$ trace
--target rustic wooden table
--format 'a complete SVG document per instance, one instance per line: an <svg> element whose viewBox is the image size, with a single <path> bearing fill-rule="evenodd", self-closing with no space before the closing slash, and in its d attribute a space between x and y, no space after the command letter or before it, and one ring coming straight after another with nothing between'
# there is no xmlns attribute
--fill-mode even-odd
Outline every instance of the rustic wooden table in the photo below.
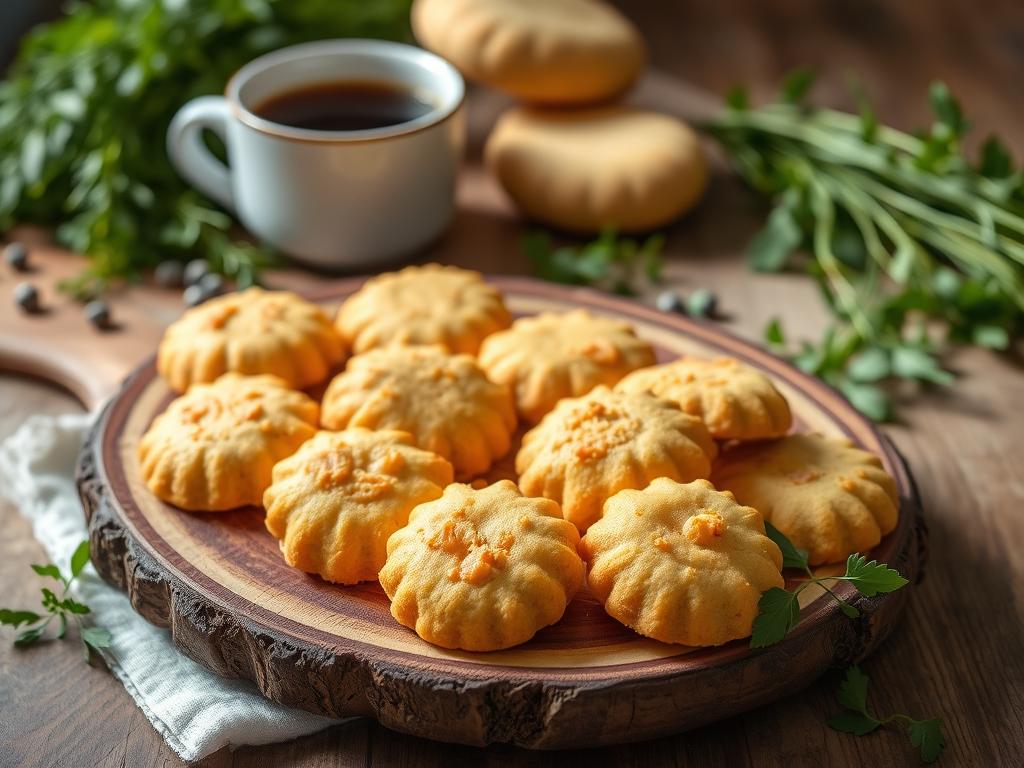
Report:
<svg viewBox="0 0 1024 768"><path fill-rule="evenodd" d="M965 350L952 361L962 375L953 391L920 393L902 410L904 421L886 428L908 459L920 485L931 534L931 558L926 581L917 588L902 626L865 666L873 679L872 700L879 710L943 717L948 746L943 765L1019 765L1024 745L1024 529L1020 452L1024 430L1024 365L1016 356ZM657 66L717 92L740 80L750 83L755 96L769 96L784 71L801 64L821 68L820 95L840 104L847 71L856 69L886 120L909 128L927 119L924 92L931 77L943 76L962 97L979 134L997 130L1024 155L1024 105L1018 97L1024 66L1024 16L1015 0L845 3L840 0L677 2L634 0L627 5L649 38ZM746 715L674 738L586 753L532 753L508 748L476 749L439 744L393 733L369 721L359 721L288 743L215 754L202 763L209 766L529 765L598 764L716 766L888 766L917 764L904 734L889 729L861 738L831 732L823 720L838 708L833 695L838 676L831 674L799 695ZM0 642L0 766L172 766L181 764L110 674L83 664L76 644L52 644L21 652ZM717 177L703 207L671 231L668 280L683 290L705 285L719 292L729 328L755 339L768 319L779 315L788 327L813 335L825 320L814 287L798 276L751 276L742 265L741 250L763 213L734 181ZM30 605L38 587L27 565L44 557L27 524L10 505L0 502L0 579L4 604ZM37 381L0 373L0 439L30 415L79 409L71 396ZM514 246L481 253L477 267L505 272L527 271Z"/></svg>

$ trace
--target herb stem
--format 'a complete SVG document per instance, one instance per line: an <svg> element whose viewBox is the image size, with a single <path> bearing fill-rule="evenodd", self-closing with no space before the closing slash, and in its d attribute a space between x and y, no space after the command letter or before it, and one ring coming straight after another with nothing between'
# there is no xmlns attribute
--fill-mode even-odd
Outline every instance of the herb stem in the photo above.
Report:
<svg viewBox="0 0 1024 768"><path fill-rule="evenodd" d="M812 193L812 208L816 215L813 235L814 239L814 248L827 279L848 317L862 338L868 339L874 335L870 322L861 308L856 291L845 276L832 248L835 213L832 198L818 179L812 175L809 182Z"/></svg>

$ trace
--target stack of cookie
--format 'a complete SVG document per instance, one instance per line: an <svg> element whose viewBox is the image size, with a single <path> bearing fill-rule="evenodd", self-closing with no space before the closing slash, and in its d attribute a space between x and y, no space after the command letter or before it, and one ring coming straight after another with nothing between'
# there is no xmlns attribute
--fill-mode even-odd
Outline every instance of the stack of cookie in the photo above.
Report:
<svg viewBox="0 0 1024 768"><path fill-rule="evenodd" d="M265 523L289 565L341 585L379 579L397 620L439 646L484 651L517 645L560 618L584 580L612 617L649 638L690 645L716 645L749 635L762 592L783 585L780 550L764 533L768 518L816 563L839 562L851 552L871 550L895 526L898 514L895 484L875 457L845 442L791 432L789 404L767 376L736 361L686 358L656 366L655 350L626 323L579 310L513 319L500 292L474 272L428 264L373 278L343 304L335 319L294 294L256 289L223 297L191 310L167 331L158 354L158 370L181 395L153 423L138 447L142 476L154 495L185 510L211 512L249 505L266 508Z"/></svg>
<svg viewBox="0 0 1024 768"><path fill-rule="evenodd" d="M525 103L501 116L486 145L486 163L523 214L574 233L595 233L607 228L630 232L647 230L665 225L695 205L707 184L707 166L696 133L673 117L616 103L643 70L647 57L644 43L635 27L613 7L600 0L414 0L411 20L416 38L425 47L449 59L468 78L505 91Z"/></svg>

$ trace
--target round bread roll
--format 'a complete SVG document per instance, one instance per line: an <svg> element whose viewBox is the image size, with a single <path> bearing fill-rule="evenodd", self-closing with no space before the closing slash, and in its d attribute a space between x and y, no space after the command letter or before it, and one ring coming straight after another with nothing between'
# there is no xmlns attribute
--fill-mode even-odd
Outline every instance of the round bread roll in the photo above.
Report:
<svg viewBox="0 0 1024 768"><path fill-rule="evenodd" d="M526 108L513 109L500 118L485 147L485 161L517 206L528 216L564 229L582 233L595 233L611 226L620 231L644 231L667 224L695 205L705 189L708 176L706 159L694 130L669 115L622 106L558 112Z"/></svg>
<svg viewBox="0 0 1024 768"><path fill-rule="evenodd" d="M412 9L412 26L418 42L449 60L469 78L503 90L526 101L548 104L584 104L606 100L629 87L647 61L644 43L636 28L612 6L596 0L415 0Z"/></svg>

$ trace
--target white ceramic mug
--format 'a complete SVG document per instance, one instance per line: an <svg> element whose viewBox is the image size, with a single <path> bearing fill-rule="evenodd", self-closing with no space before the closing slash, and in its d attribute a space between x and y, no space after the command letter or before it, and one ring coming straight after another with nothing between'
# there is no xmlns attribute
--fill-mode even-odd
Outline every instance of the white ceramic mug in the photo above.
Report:
<svg viewBox="0 0 1024 768"><path fill-rule="evenodd" d="M328 268L347 269L390 261L420 248L440 235L452 216L455 179L465 140L464 82L450 63L422 49L397 43L372 40L333 40L292 46L257 58L238 71L228 83L224 96L199 97L182 107L171 122L167 138L169 156L180 173L197 188L233 212L252 233L273 246L307 262ZM252 110L274 96L313 85L346 81L378 81L406 87L434 106L428 113L404 123L363 130L341 131L310 130L279 124L260 117ZM218 134L227 146L227 167L211 154L201 138L205 128Z"/></svg>

